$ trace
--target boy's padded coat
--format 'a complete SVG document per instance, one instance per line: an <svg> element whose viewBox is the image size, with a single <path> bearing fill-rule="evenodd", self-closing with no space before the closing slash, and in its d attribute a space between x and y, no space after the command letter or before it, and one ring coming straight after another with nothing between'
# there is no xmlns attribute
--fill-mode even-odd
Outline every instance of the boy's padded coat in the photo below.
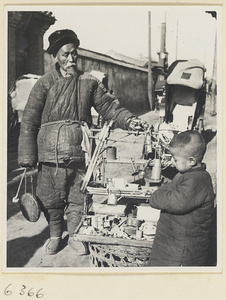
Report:
<svg viewBox="0 0 226 300"><path fill-rule="evenodd" d="M206 165L202 163L202 167L191 169L183 174L179 172L171 182L162 186L152 194L150 201L150 206L161 210L160 217L158 221L156 234L150 258L149 265L170 266L187 266L198 266L205 265L207 261L209 245L209 237L213 219L214 207L214 193L210 175L206 170Z"/></svg>

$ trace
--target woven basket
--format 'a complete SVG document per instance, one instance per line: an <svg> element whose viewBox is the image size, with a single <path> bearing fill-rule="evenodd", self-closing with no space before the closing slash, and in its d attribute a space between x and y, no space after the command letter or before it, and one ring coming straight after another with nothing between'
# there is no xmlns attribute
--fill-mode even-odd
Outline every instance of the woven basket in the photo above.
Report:
<svg viewBox="0 0 226 300"><path fill-rule="evenodd" d="M136 246L116 245L110 244L94 243L88 243L89 247L90 255L90 259L93 266L98 267L145 267L149 258L151 251L151 247L140 247Z"/></svg>

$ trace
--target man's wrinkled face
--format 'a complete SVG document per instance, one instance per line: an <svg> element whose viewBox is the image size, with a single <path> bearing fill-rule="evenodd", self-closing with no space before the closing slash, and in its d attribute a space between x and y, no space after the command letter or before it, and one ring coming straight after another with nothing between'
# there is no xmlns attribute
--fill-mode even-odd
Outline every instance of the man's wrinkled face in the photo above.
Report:
<svg viewBox="0 0 226 300"><path fill-rule="evenodd" d="M61 47L56 56L56 58L60 66L63 70L69 74L73 74L76 72L77 68L77 59L78 57L77 48L72 42Z"/></svg>

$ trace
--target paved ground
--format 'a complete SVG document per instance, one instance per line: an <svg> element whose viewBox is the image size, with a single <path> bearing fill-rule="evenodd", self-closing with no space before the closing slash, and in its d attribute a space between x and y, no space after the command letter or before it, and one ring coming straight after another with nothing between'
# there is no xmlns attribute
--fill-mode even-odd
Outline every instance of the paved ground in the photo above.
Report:
<svg viewBox="0 0 226 300"><path fill-rule="evenodd" d="M48 227L43 215L40 218L36 223L29 223L22 215L18 203L12 203L12 199L15 195L19 183L9 184L11 180L21 173L17 169L17 152L8 150L8 180L7 203L7 222L6 231L7 251L6 255L7 259L6 265L10 268L38 268L65 268L69 271L69 268L84 268L91 267L89 256L77 256L67 244L67 240L66 219L65 221L64 242L63 249L57 255L51 256L47 256L42 253L42 246L48 237ZM205 131L204 134L208 143L207 150L204 160L207 164L207 168L211 175L214 182L215 192L216 190L216 162L217 158L216 147L217 142L216 131L216 116L212 117L209 113L209 104L207 100L204 122ZM141 158L143 137L128 136L124 138L121 143L116 143L113 145L117 146L118 157L132 157ZM132 171L132 166L128 165L121 168L117 167L111 167L111 172L113 172L115 177L123 177L128 181L133 181ZM149 112L140 116L150 124L158 122L158 112ZM114 139L118 139L126 135L126 131L116 130L110 137ZM24 192L23 186L20 195ZM125 141L130 141L130 143L125 143Z"/></svg>

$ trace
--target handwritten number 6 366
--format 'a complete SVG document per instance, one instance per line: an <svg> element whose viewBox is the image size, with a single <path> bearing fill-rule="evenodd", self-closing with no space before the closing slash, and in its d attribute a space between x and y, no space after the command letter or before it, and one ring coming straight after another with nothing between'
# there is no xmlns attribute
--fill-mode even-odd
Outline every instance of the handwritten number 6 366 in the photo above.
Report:
<svg viewBox="0 0 226 300"><path fill-rule="evenodd" d="M41 298L44 297L44 294L42 293L41 292L42 289L39 289L36 293L32 291L35 289L31 288L30 287L29 291L25 285L22 285L22 287L19 292L19 295L26 295L31 297L34 296L37 298ZM4 293L7 296L9 296L13 294L13 292L11 288L12 284L10 284L5 288Z"/></svg>

